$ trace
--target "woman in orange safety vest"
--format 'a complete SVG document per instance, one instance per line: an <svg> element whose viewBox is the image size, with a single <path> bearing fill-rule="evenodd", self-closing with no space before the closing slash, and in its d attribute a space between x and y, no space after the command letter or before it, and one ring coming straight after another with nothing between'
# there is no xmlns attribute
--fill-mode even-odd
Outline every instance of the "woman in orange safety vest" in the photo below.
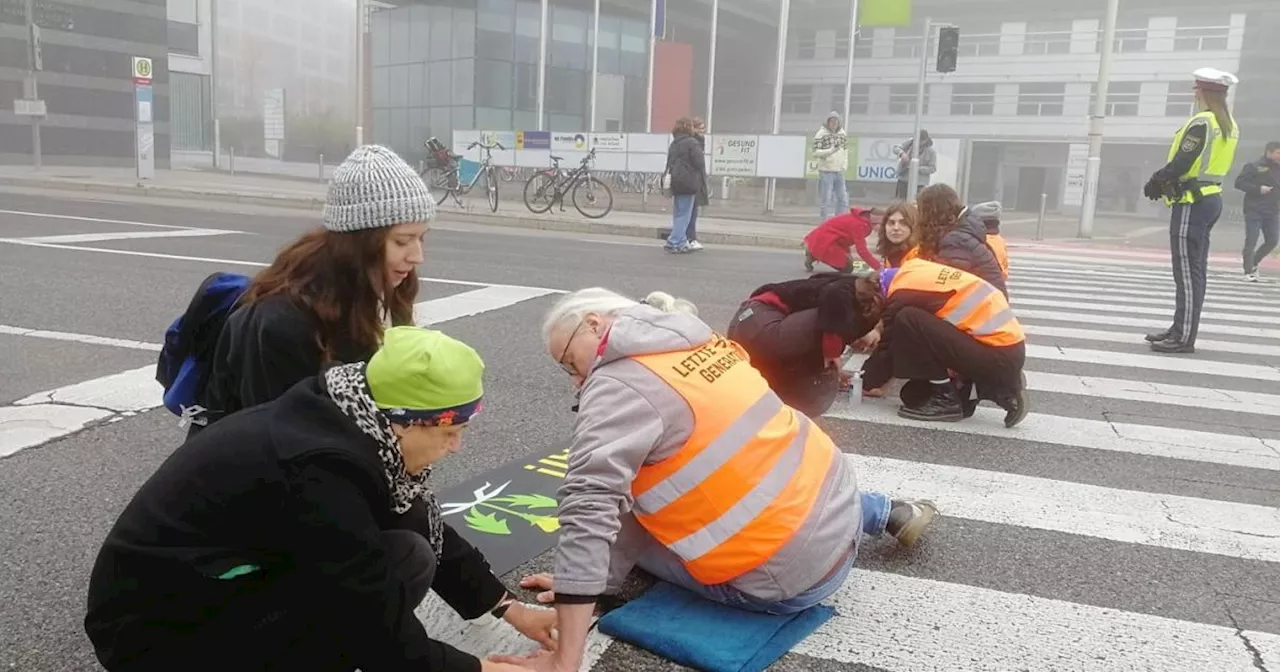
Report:
<svg viewBox="0 0 1280 672"><path fill-rule="evenodd" d="M968 401L975 385L980 399L992 400L1006 410L1005 425L1010 428L1023 420L1028 410L1023 369L1025 358L1025 335L1002 292L971 273L915 257L896 269L886 269L878 274L885 302L880 343L864 367L863 389L876 389L895 377L910 380L903 390L899 415L910 419L953 422L972 415L977 402ZM959 375L953 381L951 371Z"/></svg>
<svg viewBox="0 0 1280 672"><path fill-rule="evenodd" d="M597 598L617 590L634 566L713 601L750 611L780 614L799 612L833 595L848 577L863 536L894 536L899 543L911 545L937 513L932 504L919 500L890 500L886 495L859 489L851 462L818 425L780 401L737 344L718 334L694 315L692 305L663 298L640 303L598 287L565 295L549 312L542 328L547 351L580 390L578 415L570 442L567 473L558 491L560 532L553 576L525 577L523 587L555 590L539 598L555 600L559 635L556 651L502 660L542 670L579 670Z"/></svg>

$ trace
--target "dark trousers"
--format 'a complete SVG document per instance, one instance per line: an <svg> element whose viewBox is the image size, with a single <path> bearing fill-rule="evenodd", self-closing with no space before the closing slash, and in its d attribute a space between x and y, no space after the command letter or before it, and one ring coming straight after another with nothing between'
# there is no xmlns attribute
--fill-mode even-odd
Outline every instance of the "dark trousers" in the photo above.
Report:
<svg viewBox="0 0 1280 672"><path fill-rule="evenodd" d="M805 264L806 270L812 270L814 263L825 263L818 260L813 256L806 246L805 249ZM851 257L848 262L842 267L838 268L832 267L837 271L842 273L851 274L853 271L854 263Z"/></svg>
<svg viewBox="0 0 1280 672"><path fill-rule="evenodd" d="M1245 210L1244 217L1246 229L1244 246L1242 256L1244 272L1251 273L1256 272L1259 265L1280 243L1280 213L1258 212L1252 212ZM1257 246L1259 235L1264 239L1261 246Z"/></svg>
<svg viewBox="0 0 1280 672"><path fill-rule="evenodd" d="M1205 197L1193 204L1175 204L1172 209L1170 223L1170 236L1173 276L1176 290L1174 319L1170 331L1170 339L1185 344L1194 344L1196 340L1205 293L1207 268L1211 231L1220 216L1223 207L1221 195L1214 194Z"/></svg>
<svg viewBox="0 0 1280 672"><path fill-rule="evenodd" d="M686 233L686 237L689 242L693 242L697 241L697 231L696 227L700 206L697 199L695 199Z"/></svg>
<svg viewBox="0 0 1280 672"><path fill-rule="evenodd" d="M890 348L893 359L894 377L920 381L940 381L950 379L949 370L954 370L967 381L975 384L980 399L996 400L1012 394L1020 384L1021 374L1025 361L1025 344L997 347L984 344L928 311L910 305L898 311L893 319L893 335Z"/></svg>
<svg viewBox="0 0 1280 672"><path fill-rule="evenodd" d="M901 180L896 183L895 192L895 198L898 200L908 200L909 181ZM922 179L917 186L917 195L927 186Z"/></svg>
<svg viewBox="0 0 1280 672"><path fill-rule="evenodd" d="M288 573L279 576L251 575L231 580L257 583L239 594L198 630L184 633L175 640L159 643L153 654L127 665L110 668L112 672L228 672L288 672L305 670L317 672L353 672L357 665L348 658L346 643L351 635L340 625L339 614L325 614L325 604L316 602L312 578ZM394 573L393 580L386 588L388 605L401 605L408 600L414 608L424 600L432 584L436 569L436 558L429 544L421 534L406 530L391 530L382 532L382 542Z"/></svg>
<svg viewBox="0 0 1280 672"><path fill-rule="evenodd" d="M818 327L817 308L788 314L768 304L750 300L741 305L726 333L727 337L741 345L750 356L752 365L759 371L782 401L789 406L812 418L816 418L829 409L839 391L840 371L825 365L822 349L822 334Z"/></svg>

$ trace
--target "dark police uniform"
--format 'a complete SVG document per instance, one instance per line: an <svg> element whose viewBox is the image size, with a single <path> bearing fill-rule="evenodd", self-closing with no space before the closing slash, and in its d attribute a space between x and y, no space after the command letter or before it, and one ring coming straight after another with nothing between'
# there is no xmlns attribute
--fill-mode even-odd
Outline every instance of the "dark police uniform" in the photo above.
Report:
<svg viewBox="0 0 1280 672"><path fill-rule="evenodd" d="M1193 115L1175 134L1168 156L1168 164L1154 174L1144 188L1144 193L1151 201L1161 197L1171 207L1170 238L1173 273L1176 290L1175 314L1170 329L1145 336L1154 351L1173 353L1193 353L1204 299L1211 230L1222 213L1222 182L1232 166L1239 137L1239 128L1232 118L1232 129L1228 134L1211 111L1201 111ZM1197 88L1224 91L1238 80L1232 74L1204 67L1194 73Z"/></svg>

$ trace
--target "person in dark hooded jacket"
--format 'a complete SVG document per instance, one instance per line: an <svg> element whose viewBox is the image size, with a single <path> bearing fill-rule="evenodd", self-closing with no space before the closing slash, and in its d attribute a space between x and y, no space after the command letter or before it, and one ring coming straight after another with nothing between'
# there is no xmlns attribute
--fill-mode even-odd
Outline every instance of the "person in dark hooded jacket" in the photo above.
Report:
<svg viewBox="0 0 1280 672"><path fill-rule="evenodd" d="M752 292L749 299L741 304L727 329L727 336L747 350L752 365L760 372L783 402L810 417L818 417L828 409L842 386L841 357L846 347L867 336L879 324L882 302L874 279L840 273L821 273L806 278L764 285Z"/></svg>
<svg viewBox="0 0 1280 672"><path fill-rule="evenodd" d="M964 206L956 192L947 184L935 184L922 191L918 199L921 243L915 256L959 269L974 274L1008 295L1003 268L987 239L988 229L979 215Z"/></svg>
<svg viewBox="0 0 1280 672"><path fill-rule="evenodd" d="M673 140L668 149L666 172L670 177L670 190L673 198L672 227L664 248L669 253L686 253L701 249L691 245L687 236L690 223L700 198L705 197L707 178L703 146L697 134L698 120L688 117L682 117L672 130Z"/></svg>
<svg viewBox="0 0 1280 672"><path fill-rule="evenodd" d="M430 588L465 619L491 613L543 644L554 648L555 613L526 607L509 595L482 555L447 525L427 482L431 464L460 449L462 431L481 406L483 362L472 348L437 331L399 326L386 330L384 344L367 363L338 364L303 380L274 401L234 413L184 442L139 489L106 537L90 575L85 629L103 666L111 672L254 672L273 670L333 672L519 672L520 667L477 658L431 638L414 612Z"/></svg>

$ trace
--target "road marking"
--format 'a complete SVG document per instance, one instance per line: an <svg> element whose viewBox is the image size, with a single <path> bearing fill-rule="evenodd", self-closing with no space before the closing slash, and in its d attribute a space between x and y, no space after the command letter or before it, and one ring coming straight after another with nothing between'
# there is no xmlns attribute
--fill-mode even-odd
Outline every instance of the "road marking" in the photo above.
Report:
<svg viewBox="0 0 1280 672"><path fill-rule="evenodd" d="M1171 268L1163 271L1135 269L1123 267L1083 268L1078 265L1045 263L1029 264L1011 261L1010 275L1016 275L1020 272L1037 272L1059 278L1071 278L1078 275L1092 276L1130 281L1141 280L1173 283L1173 278ZM1241 287L1245 285L1241 276L1222 272L1208 272L1207 279L1212 283L1225 283L1229 286Z"/></svg>
<svg viewBox="0 0 1280 672"><path fill-rule="evenodd" d="M159 352L162 347L160 343L153 343L66 332L26 328L0 324L0 335L7 335L73 342L98 346L105 346Z"/></svg>
<svg viewBox="0 0 1280 672"><path fill-rule="evenodd" d="M207 229L182 229L170 231L115 232L92 234L70 234L22 238L18 240L31 242L54 243L74 243L103 242L119 240L196 237L204 237L234 234L249 235L257 235L238 231Z"/></svg>
<svg viewBox="0 0 1280 672"><path fill-rule="evenodd" d="M1171 269L1171 263L1168 259L1161 261L1153 259L1149 260L1141 258L1112 258L1105 255L1094 255L1086 253L1079 255L1066 255L1031 252L1021 249L1010 255L1011 259L1080 264L1083 260L1090 264L1120 268L1140 268ZM1211 257L1209 261L1210 268L1227 266L1233 263L1239 265L1239 259L1233 261L1224 257Z"/></svg>
<svg viewBox="0 0 1280 672"><path fill-rule="evenodd" d="M434 591L430 591L424 601L414 612L433 638L482 659L490 655L520 655L531 654L540 648L538 644L526 638L505 621L486 614L472 621L467 621L458 616L454 609L441 599ZM593 628L590 632L581 670L591 670L612 640ZM539 605L528 605L536 609L544 608Z"/></svg>
<svg viewBox="0 0 1280 672"><path fill-rule="evenodd" d="M928 428L933 430L1030 442L1019 446L1031 450L1053 451L1052 446L1068 446L1113 452L1280 471L1280 440L1266 440L1254 437L1127 423L1121 423L1036 413L1031 413L1014 429L1005 428L1003 422L1005 410L983 406L978 408L973 418L957 423L931 423ZM837 402L823 417L893 426L920 428L921 422L899 417L893 404L878 403L866 398L862 403Z"/></svg>
<svg viewBox="0 0 1280 672"><path fill-rule="evenodd" d="M1079 299L1090 295L1090 293L1074 291L1046 291L1020 285L1010 288L1011 300L1016 306L1025 297L1031 299ZM1217 301L1211 296L1206 301L1206 306L1222 310L1245 311L1259 314L1255 318L1260 320L1277 319L1271 315L1280 315L1280 308L1266 305L1228 303ZM1136 305L1168 306L1174 304L1174 295L1170 293L1158 298L1150 298L1138 296L1109 296L1116 301L1107 304L1119 310L1127 310L1129 306Z"/></svg>
<svg viewBox="0 0 1280 672"><path fill-rule="evenodd" d="M1141 381L1026 371L1028 389L1042 392L1075 395L1104 399L1115 399L1185 407L1274 416L1280 416L1280 395Z"/></svg>
<svg viewBox="0 0 1280 672"><path fill-rule="evenodd" d="M1015 315L1020 320L1028 318L1059 322L1094 324L1103 323L1107 326L1130 327L1158 330L1169 329L1172 311L1168 311L1170 315L1170 320L1159 320L1135 318L1116 315L1108 315L1101 317L1096 313L1070 312L1055 310L1046 310L1024 309L1018 305L1014 305ZM1271 339L1280 339L1280 330L1215 324L1202 322L1199 326L1199 333L1203 333ZM1134 340L1141 340L1142 334L1134 334ZM1099 306L1089 305L1089 309L1095 309Z"/></svg>
<svg viewBox="0 0 1280 672"><path fill-rule="evenodd" d="M461 293L425 302L415 305L415 323L419 326L426 326L460 318L473 316L507 307L531 299L552 294L551 290L539 288L504 286L490 286L484 288Z"/></svg>
<svg viewBox="0 0 1280 672"><path fill-rule="evenodd" d="M1130 296L1140 296L1162 298L1170 302L1174 301L1174 289L1171 281L1166 289L1145 285L1141 288L1134 288L1131 283L1109 286L1073 281L1060 281L1056 279L1042 279L1034 277L1023 276L1011 280L1008 284L1011 290L1020 290L1024 289L1054 291L1069 291L1079 295L1092 295L1102 291L1110 298L1126 299ZM1249 301L1249 305L1256 305L1261 301L1275 298L1276 294L1259 291L1253 292L1244 290L1213 288L1206 300L1211 303L1220 298Z"/></svg>
<svg viewBox="0 0 1280 672"><path fill-rule="evenodd" d="M1094 537L1108 540L1261 561L1280 562L1280 508L1163 494L1140 492L1000 472L859 455L846 455L853 465L861 489L889 493L909 493L934 500L944 516Z"/></svg>
<svg viewBox="0 0 1280 672"><path fill-rule="evenodd" d="M10 239L0 238L0 243L4 243L42 248L101 253L180 261L186 261L236 266L267 267L270 263L161 253L122 249L103 248L35 242L21 239ZM429 277L419 277L420 281L464 286L485 287L518 287L543 290L547 293L564 294L567 290L517 285L511 285Z"/></svg>
<svg viewBox="0 0 1280 672"><path fill-rule="evenodd" d="M0 209L0 215L23 216L38 218L98 223L126 225L138 227L170 229L184 229L190 227L150 223L126 220L52 214L21 211L5 210Z"/></svg>
<svg viewBox="0 0 1280 672"><path fill-rule="evenodd" d="M1222 362L1154 355L1147 355L1078 348L1025 344L1027 358L1057 361L1063 361L1119 367L1147 369L1154 370L1280 382L1280 368L1270 366Z"/></svg>
<svg viewBox="0 0 1280 672"><path fill-rule="evenodd" d="M0 407L0 458L81 430L92 423L109 420L122 414L146 411L162 405L162 389L155 378L155 365L138 368L34 394L14 402L11 407ZM528 299L551 294L558 290L493 284L482 289L415 304L415 313L423 315L422 324L435 324L504 308ZM62 332L55 332L0 326L0 333L155 351L160 350L160 345Z"/></svg>
<svg viewBox="0 0 1280 672"><path fill-rule="evenodd" d="M1251 672L1280 665L1280 635L1224 627L1022 594L855 568L846 582L828 603L837 608L837 615L800 643L792 652L820 659L902 672L934 672L938 670L964 670L968 672L1003 672L1009 670L1083 670L1129 672L1133 670ZM1250 646L1258 650L1258 666Z"/></svg>
<svg viewBox="0 0 1280 672"><path fill-rule="evenodd" d="M1141 336L1130 332L1120 332L1049 326L1022 323L1022 330L1029 335L1120 343L1143 343ZM1224 352L1272 357L1280 357L1280 346L1200 339L1196 341L1197 352ZM1171 360L1178 359L1171 357L1162 359Z"/></svg>

